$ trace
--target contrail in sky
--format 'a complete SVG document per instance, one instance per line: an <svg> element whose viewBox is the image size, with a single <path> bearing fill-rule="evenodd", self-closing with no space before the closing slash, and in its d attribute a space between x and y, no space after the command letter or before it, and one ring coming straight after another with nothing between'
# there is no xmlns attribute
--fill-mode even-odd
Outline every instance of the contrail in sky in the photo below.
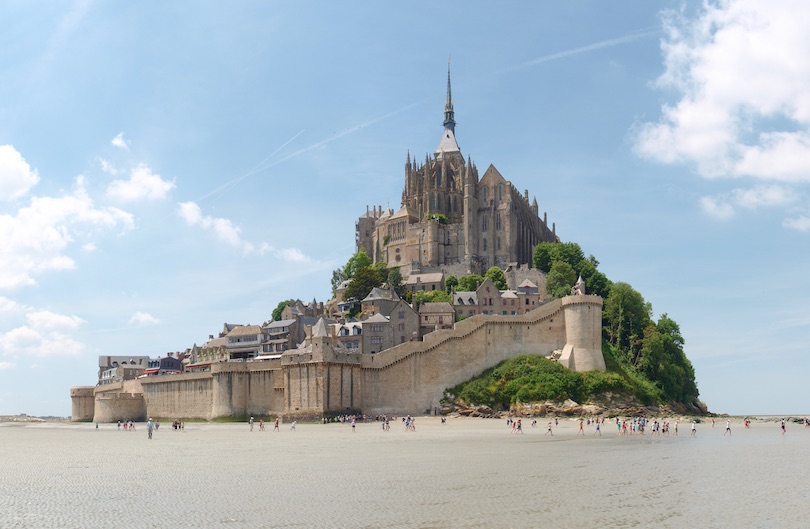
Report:
<svg viewBox="0 0 810 529"><path fill-rule="evenodd" d="M293 141L299 136L304 133L305 129L303 129L288 140L255 166L245 174L222 185L199 198L197 202L202 201L236 184L248 177L268 167L262 168L261 166L276 154Z"/></svg>
<svg viewBox="0 0 810 529"><path fill-rule="evenodd" d="M222 185L199 198L198 202L211 197L253 175L266 170L281 163L323 146L338 139L354 133L364 128L372 125L406 111L424 102L420 101L405 106L399 109L369 120L334 134L330 137L300 149L284 157L265 165L265 163L304 132L303 129L274 151L245 174Z"/></svg>
<svg viewBox="0 0 810 529"><path fill-rule="evenodd" d="M497 73L504 73L537 65L600 49L619 45L634 41L643 38L654 36L660 34L660 29L645 29L630 33L624 36L605 40L579 47L547 55L519 64L507 68Z"/></svg>
<svg viewBox="0 0 810 529"><path fill-rule="evenodd" d="M422 103L424 101L419 101L383 115L349 128L326 139L303 148L288 155L276 161L272 164L268 166L268 168L312 150L316 149L333 141L358 131L365 127L370 126L401 113Z"/></svg>

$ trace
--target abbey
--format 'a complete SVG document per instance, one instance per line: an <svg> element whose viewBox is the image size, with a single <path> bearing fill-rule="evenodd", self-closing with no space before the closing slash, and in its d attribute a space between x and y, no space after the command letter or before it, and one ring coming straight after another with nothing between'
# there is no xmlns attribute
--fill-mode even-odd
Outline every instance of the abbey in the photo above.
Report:
<svg viewBox="0 0 810 529"><path fill-rule="evenodd" d="M448 67L447 90L442 136L435 152L419 162L408 153L405 165L405 182L400 209L396 212L375 207L359 218L356 224L356 238L358 250L362 248L376 262L383 262L389 267L399 267L404 275L431 270L446 269L448 265L462 265L455 268L462 273L482 273L492 265L507 269L510 265L531 264L533 248L539 243L558 241L554 224L549 228L546 214L540 219L536 197L530 204L528 189L522 194L491 164L480 178L478 168L469 157L465 160L456 140L450 73Z"/></svg>

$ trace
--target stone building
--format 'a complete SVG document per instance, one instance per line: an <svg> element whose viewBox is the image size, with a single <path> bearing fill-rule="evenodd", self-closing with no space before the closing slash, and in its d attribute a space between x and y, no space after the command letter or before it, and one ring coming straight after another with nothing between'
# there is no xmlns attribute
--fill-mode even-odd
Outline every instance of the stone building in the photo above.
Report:
<svg viewBox="0 0 810 529"><path fill-rule="evenodd" d="M545 299L535 283L529 280L525 280L514 290L499 290L488 277L475 291L456 291L451 294L451 301L458 318L468 318L479 314L490 315L515 316L527 313L544 303Z"/></svg>
<svg viewBox="0 0 810 529"><path fill-rule="evenodd" d="M407 154L405 166L405 182L400 209L396 211L375 207L356 222L356 249L365 249L374 262L383 262L389 267L401 267L404 276L460 263L467 273L482 273L494 264L506 270L509 264L530 264L534 247L543 241L558 241L553 223L549 228L546 213L540 218L536 197L530 201L528 190L522 193L491 164L481 176L477 165L468 157L463 156L456 140L454 112L448 68L447 92L442 135L435 152L421 162Z"/></svg>

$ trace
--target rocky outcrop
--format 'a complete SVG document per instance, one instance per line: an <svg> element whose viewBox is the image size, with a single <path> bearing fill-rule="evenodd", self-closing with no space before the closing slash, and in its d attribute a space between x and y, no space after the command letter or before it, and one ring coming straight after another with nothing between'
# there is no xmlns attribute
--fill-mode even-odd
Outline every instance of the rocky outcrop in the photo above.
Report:
<svg viewBox="0 0 810 529"><path fill-rule="evenodd" d="M705 404L698 400L686 405L679 403L669 403L662 405L645 405L635 400L611 395L603 395L599 401L581 404L569 399L562 401L551 401L528 403L516 403L507 410L494 410L488 406L469 405L462 402L457 402L452 405L442 408L442 413L462 416L487 418L514 417L594 417L598 416L611 417L624 417L643 416L647 417L676 416L703 416L709 414Z"/></svg>

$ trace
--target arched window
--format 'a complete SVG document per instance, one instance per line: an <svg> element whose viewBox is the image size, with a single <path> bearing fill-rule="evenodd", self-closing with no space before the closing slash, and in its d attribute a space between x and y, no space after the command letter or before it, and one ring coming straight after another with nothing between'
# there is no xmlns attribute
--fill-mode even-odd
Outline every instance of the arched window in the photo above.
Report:
<svg viewBox="0 0 810 529"><path fill-rule="evenodd" d="M499 203L503 198L503 185L501 184L499 184L497 190L497 194L496 199Z"/></svg>
<svg viewBox="0 0 810 529"><path fill-rule="evenodd" d="M485 237L483 240L483 251L487 251L487 240Z"/></svg>
<svg viewBox="0 0 810 529"><path fill-rule="evenodd" d="M482 196L485 204L488 198L488 189L485 185L482 189Z"/></svg>
<svg viewBox="0 0 810 529"><path fill-rule="evenodd" d="M482 232L487 232L488 230L488 218L486 215L482 217Z"/></svg>

